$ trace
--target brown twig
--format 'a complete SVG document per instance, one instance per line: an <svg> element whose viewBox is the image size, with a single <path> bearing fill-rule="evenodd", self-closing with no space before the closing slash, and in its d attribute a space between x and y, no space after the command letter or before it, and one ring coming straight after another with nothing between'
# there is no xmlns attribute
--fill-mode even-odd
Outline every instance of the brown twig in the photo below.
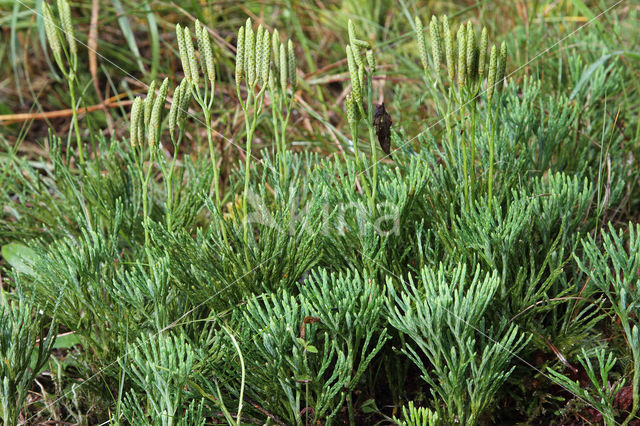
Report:
<svg viewBox="0 0 640 426"><path fill-rule="evenodd" d="M0 115L0 126L5 125L32 120L43 120L64 117L69 117L73 115L73 109L69 108L55 111L50 111L38 113L23 113ZM91 112L105 108L115 108L130 105L134 102L130 100L116 101L112 102L108 100L103 103L97 105L93 105L85 108L79 108L77 113L80 114Z"/></svg>

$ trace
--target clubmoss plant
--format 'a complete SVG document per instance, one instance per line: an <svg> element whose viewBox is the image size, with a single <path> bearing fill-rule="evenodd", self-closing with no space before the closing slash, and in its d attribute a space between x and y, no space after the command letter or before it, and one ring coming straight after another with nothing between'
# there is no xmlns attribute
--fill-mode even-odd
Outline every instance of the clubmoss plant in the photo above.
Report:
<svg viewBox="0 0 640 426"><path fill-rule="evenodd" d="M446 424L598 422L598 410L607 423L633 423L638 415L638 283L640 229L619 224L636 218L639 199L633 72L621 59L617 44L608 52L584 47L605 43L596 31L569 44L562 54L537 57L536 76L504 82L507 45L490 43L488 31L435 18L424 24L415 18L419 48L393 20L380 20L391 2L377 2L382 13L349 15L386 39L372 49L359 24L343 25L346 49L308 37L317 31L298 3L268 9L270 18L290 22L303 54L330 62L307 85L296 76L294 44L258 25L240 28L235 65L223 36L239 19L232 9L224 20L214 14L219 9L192 2L188 9L209 25L216 22L216 34L199 24L177 28L181 70L173 84L156 81L132 103L127 140L98 131L105 111L89 112L79 124L97 147L83 161L65 161L65 148L76 151L72 126L70 148L51 132L41 159L18 140L0 137L0 196L1 284L10 302L0 301L0 420L5 423L224 424L377 424ZM399 112L392 142L406 141L374 173L372 159L382 156L366 143L366 130L386 128L390 119L369 98L379 90L394 91L388 106ZM545 26L518 24L509 28L508 48L532 59L542 45L540 33L568 28L552 10ZM217 167L222 155L207 114L225 137L248 138L254 152L230 168L228 178ZM100 34L126 33L128 23L139 42L145 22L99 8ZM335 67L346 53L345 121L322 111L337 111L315 94L343 96L324 83L342 78ZM174 75L172 49L160 49L151 18L156 15L144 4L153 61L166 58L156 72ZM216 73L228 83L234 64L245 120L235 97L222 96ZM380 53L394 66L393 87L372 85L371 76L381 72ZM569 364L586 373L587 385L564 378ZM335 135L341 155L330 155L321 126ZM434 109L445 124L435 130L420 112ZM58 30L59 56L65 67L69 40ZM291 124L297 104L306 108L304 127ZM90 82L80 53L75 83ZM27 21L17 2L12 18L18 31ZM99 41L100 53L120 54L123 48ZM41 107L54 109L56 97L44 89ZM58 327L64 330L50 356L48 340ZM145 60L136 53L120 63L130 69ZM112 66L104 61L96 80L107 82ZM413 74L425 76L426 88L417 91ZM257 141L275 141L269 148L255 153ZM180 15L169 13L161 18L165 27ZM482 15L490 20L492 8L486 2ZM598 229L609 220L613 226L600 235ZM425 106L413 94L424 91ZM335 35L341 23L328 23ZM262 5L246 5L254 14ZM254 41L246 51L246 34ZM81 102L94 103L87 93Z"/></svg>
<svg viewBox="0 0 640 426"><path fill-rule="evenodd" d="M221 208L222 197L220 186L219 168L212 133L212 111L215 94L215 66L212 47L208 31L197 19L194 28L199 54L197 59L191 32L187 26L183 28L177 23L176 32L179 52L184 74L184 79L187 83L183 86L182 95L190 97L191 93L202 110L204 117L204 123L206 127L210 158L213 175L212 190L217 207ZM200 87L201 71L204 80L203 88Z"/></svg>
<svg viewBox="0 0 640 426"><path fill-rule="evenodd" d="M193 349L183 336L166 336L161 334L137 339L127 347L127 357L120 360L121 367L139 390L145 390L153 386L153 392L146 392L147 400L145 405L149 406L149 414L153 423L169 426L176 424L183 424L178 420L185 407L185 388L192 374L196 356ZM135 418L136 409L141 405L135 392L131 391L125 398L125 412L131 412Z"/></svg>
<svg viewBox="0 0 640 426"><path fill-rule="evenodd" d="M332 274L324 270L313 274L303 283L298 283L299 295L281 291L269 298L254 296L247 303L248 309L234 322L245 333L240 340L245 351L253 353L247 368L247 396L258 401L269 411L289 424L303 425L323 419L330 423L337 420L341 407L346 405L351 425L355 423L354 391L369 366L388 339L387 330L383 327L384 291L379 287L368 283L368 277ZM273 380L274 376L287 377L283 380ZM347 306L358 308L352 312Z"/></svg>
<svg viewBox="0 0 640 426"><path fill-rule="evenodd" d="M28 300L24 294L19 294L18 300L10 301L4 291L0 289L0 353L3 357L0 367L0 417L5 425L11 425L18 424L19 415L31 384L44 366L48 359L56 339L57 326L55 321L49 321L31 300Z"/></svg>
<svg viewBox="0 0 640 426"><path fill-rule="evenodd" d="M173 153L168 165L165 156L160 156L158 163L162 171L164 179L166 198L166 220L169 231L173 229L173 222L174 214L173 207L174 195L173 180L175 172L177 158L179 157L180 145L183 137L185 120L192 94L191 85L185 77L174 91L168 118L168 128L173 147ZM216 180L217 168L213 168L214 172L214 180ZM178 136L174 133L178 127Z"/></svg>
<svg viewBox="0 0 640 426"><path fill-rule="evenodd" d="M431 386L433 395L436 401L435 410L446 423L477 424L483 411L490 405L500 386L514 370L506 367L511 359L529 340L513 325L504 320L489 329L485 328L483 317L494 296L500 281L496 273L481 276L478 267L472 277L467 277L465 265L457 265L450 269L441 264L437 270L423 269L420 274L420 286L416 287L411 278L407 288L398 294L389 281L388 287L390 294L389 323L411 340L404 351L421 371L423 380Z"/></svg>
<svg viewBox="0 0 640 426"><path fill-rule="evenodd" d="M351 89L350 98L345 105L348 118L350 117L349 125L351 133L355 157L359 175L363 175L360 181L367 194L369 209L372 215L376 212L376 200L378 167L377 144L374 123L375 106L373 100L373 88L372 83L376 65L375 56L369 43L358 38L355 25L350 19L348 25L349 43L345 48L349 75L351 83ZM369 168L365 169L362 164L358 147L358 127L363 118L368 130L371 156L371 174L369 178ZM350 113L349 108L356 112Z"/></svg>
<svg viewBox="0 0 640 426"><path fill-rule="evenodd" d="M618 323L624 334L625 341L633 364L633 374L631 379L632 407L622 424L627 425L635 418L640 408L640 321L631 308L640 306L640 287L637 272L640 267L640 226L629 223L628 229L628 243L623 237L623 229L617 232L610 223L608 231L602 229L603 249L598 248L594 237L585 238L582 243L585 255L585 259L575 258L582 271L589 276L590 280L597 289L605 295L610 304L609 309L618 319ZM555 378L561 378L560 374L556 374ZM606 368L600 367L605 372Z"/></svg>
<svg viewBox="0 0 640 426"><path fill-rule="evenodd" d="M499 56L494 45L491 50L488 74L486 72L486 59L488 44L488 32L486 28L482 29L479 42L471 21L459 26L454 42L447 16L439 18L432 16L429 30L430 36L432 72L430 72L423 26L419 17L414 18L419 54L428 86L438 88L439 92L434 93L435 103L445 121L447 140L447 157L452 164L459 154L462 158L462 177L464 184L464 200L468 209L477 190L477 124L478 107L486 109L487 121L486 125L490 130L491 138L488 166L487 191L490 201L493 195L493 173L495 134L495 118L500 101L492 101L495 93L500 93L503 84L507 56L506 43L502 43ZM443 52L447 70L445 79L441 74L441 67ZM486 92L480 92L484 84L483 78L487 75ZM488 102L480 104L481 96L485 93ZM457 112L458 120L453 122Z"/></svg>
<svg viewBox="0 0 640 426"><path fill-rule="evenodd" d="M269 90L272 100L271 110L277 156L278 169L281 174L285 175L289 172L284 160L287 149L286 131L291 115L297 85L296 64L296 57L293 43L290 39L285 43L281 42L277 28L271 36L271 57L268 53L268 49L262 56L263 61L272 60L273 64L269 73L269 65L262 67L263 72L268 73L262 76L263 81L268 81ZM263 36L263 43L267 42L268 38Z"/></svg>
<svg viewBox="0 0 640 426"><path fill-rule="evenodd" d="M67 81L71 103L73 118L73 126L77 144L78 156L80 163L84 163L84 157L83 148L78 121L76 91L78 83L77 77L78 65L77 46L73 28L70 8L68 0L57 0L59 19L59 23L55 20L51 8L47 2L43 2L43 13L45 32L56 63ZM68 154L72 151L68 150L67 160L69 160ZM64 34L64 38L60 33L60 30ZM66 43L62 42L66 39Z"/></svg>
<svg viewBox="0 0 640 426"><path fill-rule="evenodd" d="M595 352L595 356L597 363L595 367L583 347L579 361L591 382L592 388L592 393L582 387L579 381L574 381L559 372L549 368L548 369L551 379L594 407L603 415L604 425L617 425L616 418L615 397L625 384L625 380L621 379L611 383L610 375L616 364L617 360L610 351L606 357L606 350L601 348Z"/></svg>
<svg viewBox="0 0 640 426"><path fill-rule="evenodd" d="M244 26L238 30L236 58L236 89L238 98L244 114L246 135L245 156L245 178L242 202L242 212L244 216L244 233L245 243L248 243L248 225L247 221L248 211L247 199L248 195L252 154L252 140L262 110L265 92L269 85L270 65L271 52L270 33L260 25L254 34L252 22L249 17ZM241 82L245 81L246 93L246 99L241 96ZM281 45L280 64L286 53ZM258 94L255 93L256 87L259 87ZM283 71L280 76L282 82Z"/></svg>
<svg viewBox="0 0 640 426"><path fill-rule="evenodd" d="M502 42L499 59L497 53L497 49L495 45L491 47L487 85L488 112L487 119L487 125L490 129L489 156L488 189L488 195L489 203L491 203L493 192L494 159L495 147L496 125L494 114L494 105L492 102L493 96L495 92L500 93L503 84L507 55L506 43Z"/></svg>
<svg viewBox="0 0 640 426"><path fill-rule="evenodd" d="M150 180L154 165L155 156L162 131L161 125L162 121L162 114L168 90L168 78L165 78L156 95L155 90L155 81L150 84L148 92L144 101L136 99L132 106L130 124L130 140L132 149L138 151L134 154L138 162L138 172L142 191L143 213L143 221L145 232L145 245L149 245L149 198ZM146 145L142 143L143 135L146 135ZM147 164L145 173L145 160Z"/></svg>

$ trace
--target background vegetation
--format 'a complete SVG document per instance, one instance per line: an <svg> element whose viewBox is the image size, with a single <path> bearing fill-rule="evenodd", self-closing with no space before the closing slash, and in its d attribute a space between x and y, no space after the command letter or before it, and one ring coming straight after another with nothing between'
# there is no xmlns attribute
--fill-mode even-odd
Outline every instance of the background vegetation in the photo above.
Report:
<svg viewBox="0 0 640 426"><path fill-rule="evenodd" d="M0 151L1 175L0 417L5 424L59 422L78 424L354 423L359 424L640 424L640 190L638 186L640 61L637 1L340 1L70 1L66 22L64 1L49 4L55 30L46 27L48 8L44 0L0 0ZM239 28L277 38L266 74L237 59ZM384 102L391 119L391 157L378 148L373 105ZM484 67L476 49L458 51L460 33L483 47L482 27L488 35ZM455 45L449 62L442 16L447 14ZM490 49L495 44L497 56L492 68ZM197 55L188 48L193 34Z"/></svg>

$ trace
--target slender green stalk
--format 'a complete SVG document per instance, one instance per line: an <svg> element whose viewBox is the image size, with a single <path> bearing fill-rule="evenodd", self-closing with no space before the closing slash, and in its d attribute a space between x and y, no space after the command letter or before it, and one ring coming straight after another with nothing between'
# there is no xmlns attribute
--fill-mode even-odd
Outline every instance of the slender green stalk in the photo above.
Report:
<svg viewBox="0 0 640 426"><path fill-rule="evenodd" d="M476 139L475 135L476 131L476 117L477 109L475 99L473 99L471 107L471 162L470 160L471 168L471 174L472 184L475 185L476 179L476 147L475 145ZM475 93L473 96L475 97ZM472 190L473 193L473 187Z"/></svg>
<svg viewBox="0 0 640 426"><path fill-rule="evenodd" d="M453 101L453 90L450 86L448 93L447 108L444 113L446 133L447 137L449 157L449 164L454 164L453 160L454 146L454 132L452 126L453 112L452 114L451 108Z"/></svg>
<svg viewBox="0 0 640 426"><path fill-rule="evenodd" d="M71 100L72 108L72 117L74 130L76 138L79 160L81 164L84 163L84 159L83 148L80 133L78 119L76 100L75 93L75 86L74 82L75 78L74 76L70 76L68 80L69 91Z"/></svg>
<svg viewBox="0 0 640 426"><path fill-rule="evenodd" d="M166 219L168 231L171 232L173 228L173 176L179 149L183 135L183 130L181 127L177 138L174 138L173 134L171 135L174 146L174 151L169 168L168 173L162 173L165 177L166 187L167 204Z"/></svg>
<svg viewBox="0 0 640 426"><path fill-rule="evenodd" d="M495 121L493 117L493 105L492 100L497 88L496 87L497 67L498 69L497 60L498 62L497 53L497 49L495 45L491 49L489 67L487 79L487 95L490 125L491 126L490 135L490 145L489 147L490 151L489 166L488 189L488 203L489 209L491 208L493 189L493 179L495 140Z"/></svg>
<svg viewBox="0 0 640 426"><path fill-rule="evenodd" d="M283 176L288 176L288 170L285 166L285 154L287 150L286 130L291 116L294 94L293 96L293 92L292 95L288 102L286 106L286 114L284 118L279 110L280 124L280 130L281 130L279 139L282 146L281 150L280 171ZM274 133L278 133L277 131Z"/></svg>
<svg viewBox="0 0 640 426"><path fill-rule="evenodd" d="M350 125L350 130L352 135L352 139L354 148L354 153L356 165L356 169L361 172L363 169L360 156L361 154L357 147L358 133L358 126L354 124L355 125ZM370 199L370 190L366 179L364 175L360 182L367 197Z"/></svg>
<svg viewBox="0 0 640 426"><path fill-rule="evenodd" d="M463 103L463 107L460 108L460 123L461 129L460 142L463 158L463 164L464 186L464 197L467 208L470 208L469 197L469 186L468 165L466 137L464 133L465 112L466 108Z"/></svg>
<svg viewBox="0 0 640 426"><path fill-rule="evenodd" d="M354 99L353 93L352 92L347 95L345 100L345 104L348 122L352 138L352 142L354 151L356 167L356 172L355 177L357 182L361 182L362 188L367 198L370 206L372 205L371 192L370 192L366 176L362 176L362 180L358 180L359 173L363 173L364 169L361 163L360 152L358 149L358 128L360 111ZM346 160L346 153L343 153L345 157Z"/></svg>
<svg viewBox="0 0 640 426"><path fill-rule="evenodd" d="M371 165L372 173L372 179L369 198L369 204L371 215L375 215L376 207L377 183L377 143L374 126L373 125L373 118L374 108L372 97L372 78L371 73L367 73L367 109L366 114L361 104L358 104L360 108L360 114L367 117L366 123L367 125L370 145L372 166ZM357 167L362 171L359 164ZM363 176L363 182L365 179Z"/></svg>
<svg viewBox="0 0 640 426"><path fill-rule="evenodd" d="M255 130L257 126L258 118L261 112L266 87L265 85L255 97L251 89L248 91L245 113L246 140L245 157L245 175L244 188L242 202L242 208L244 217L243 221L244 229L244 241L248 246L248 208L247 201L248 197L252 154L252 141ZM253 105L255 107L251 115L249 111L249 105Z"/></svg>
<svg viewBox="0 0 640 426"><path fill-rule="evenodd" d="M245 177L242 202L244 237L245 244L248 244L248 212L247 199L249 187L251 159L252 140L255 127L255 123L250 123L249 118L249 112L245 110L246 143L245 148ZM246 106L250 105L253 97L252 91L250 89L248 92Z"/></svg>
<svg viewBox="0 0 640 426"><path fill-rule="evenodd" d="M216 206L219 210L221 208L221 204L222 198L220 191L220 187L219 170L217 162L217 158L213 141L211 125L211 113L209 109L204 109L205 124L207 131L207 137L210 155L211 162L213 171L213 186Z"/></svg>
<svg viewBox="0 0 640 426"><path fill-rule="evenodd" d="M149 186L154 160L154 153L155 149L153 146L149 148L149 165L142 181L143 211L143 222L145 242L145 247L148 248L150 244L149 223ZM140 170L144 170L144 146L141 146L140 163Z"/></svg>
<svg viewBox="0 0 640 426"><path fill-rule="evenodd" d="M377 186L377 170L378 172L377 163L377 151L375 131L372 124L373 117L372 112L373 108L369 107L369 118L367 123L371 150L372 154L372 174L371 197L370 202L371 214L375 215L376 208Z"/></svg>
<svg viewBox="0 0 640 426"><path fill-rule="evenodd" d="M286 138L286 130L291 116L292 108L294 97L293 92L292 95L288 102L286 106L286 115L282 121L281 128L281 139L283 146L283 152L287 151Z"/></svg>
<svg viewBox="0 0 640 426"><path fill-rule="evenodd" d="M233 418L232 416L226 407L224 403L223 396L218 383L218 381L214 376L214 382L216 389L218 404L225 418L230 425L236 425L237 423Z"/></svg>
<svg viewBox="0 0 640 426"><path fill-rule="evenodd" d="M235 337L226 326L223 326L224 331L228 334L237 353L239 358L241 369L241 378L239 398L238 404L238 408L236 418L236 424L241 424L241 417L243 405L243 398L245 385L246 375L244 359L238 343Z"/></svg>
<svg viewBox="0 0 640 426"><path fill-rule="evenodd" d="M373 124L374 107L372 97L372 77L370 73L367 73L367 110L365 113L362 103L358 103L360 116L367 117L366 122L369 138L371 154L372 158L371 159L372 163L371 167L372 171L372 180L368 198L371 215L375 215L376 207L377 183L377 143L375 131ZM362 174L364 171L360 165L356 164ZM363 181L367 180L363 176ZM354 147L356 143L354 139Z"/></svg>
<svg viewBox="0 0 640 426"><path fill-rule="evenodd" d="M279 172L281 176L286 176L287 172L285 161L285 154L288 150L286 132L291 115L294 99L294 87L291 88L291 95L288 97L286 85L281 84L276 86L273 81L270 89L272 96L272 123L274 130L275 143L278 161ZM283 107L286 112L283 115ZM286 72L280 69L281 73Z"/></svg>
<svg viewBox="0 0 640 426"><path fill-rule="evenodd" d="M279 173L281 176L284 172L284 166L282 158L284 153L283 144L280 139L280 132L274 130L275 145L274 155L276 156L278 160ZM272 115L272 125L274 129L278 129L279 110L281 107L280 97L276 97L278 98L273 100L275 108L273 104L271 109Z"/></svg>
<svg viewBox="0 0 640 426"><path fill-rule="evenodd" d="M490 132L489 149L489 161L488 184L488 207L490 211L491 209L493 190L494 159L495 145L495 124L493 116L492 105L493 104L489 103L488 108Z"/></svg>

